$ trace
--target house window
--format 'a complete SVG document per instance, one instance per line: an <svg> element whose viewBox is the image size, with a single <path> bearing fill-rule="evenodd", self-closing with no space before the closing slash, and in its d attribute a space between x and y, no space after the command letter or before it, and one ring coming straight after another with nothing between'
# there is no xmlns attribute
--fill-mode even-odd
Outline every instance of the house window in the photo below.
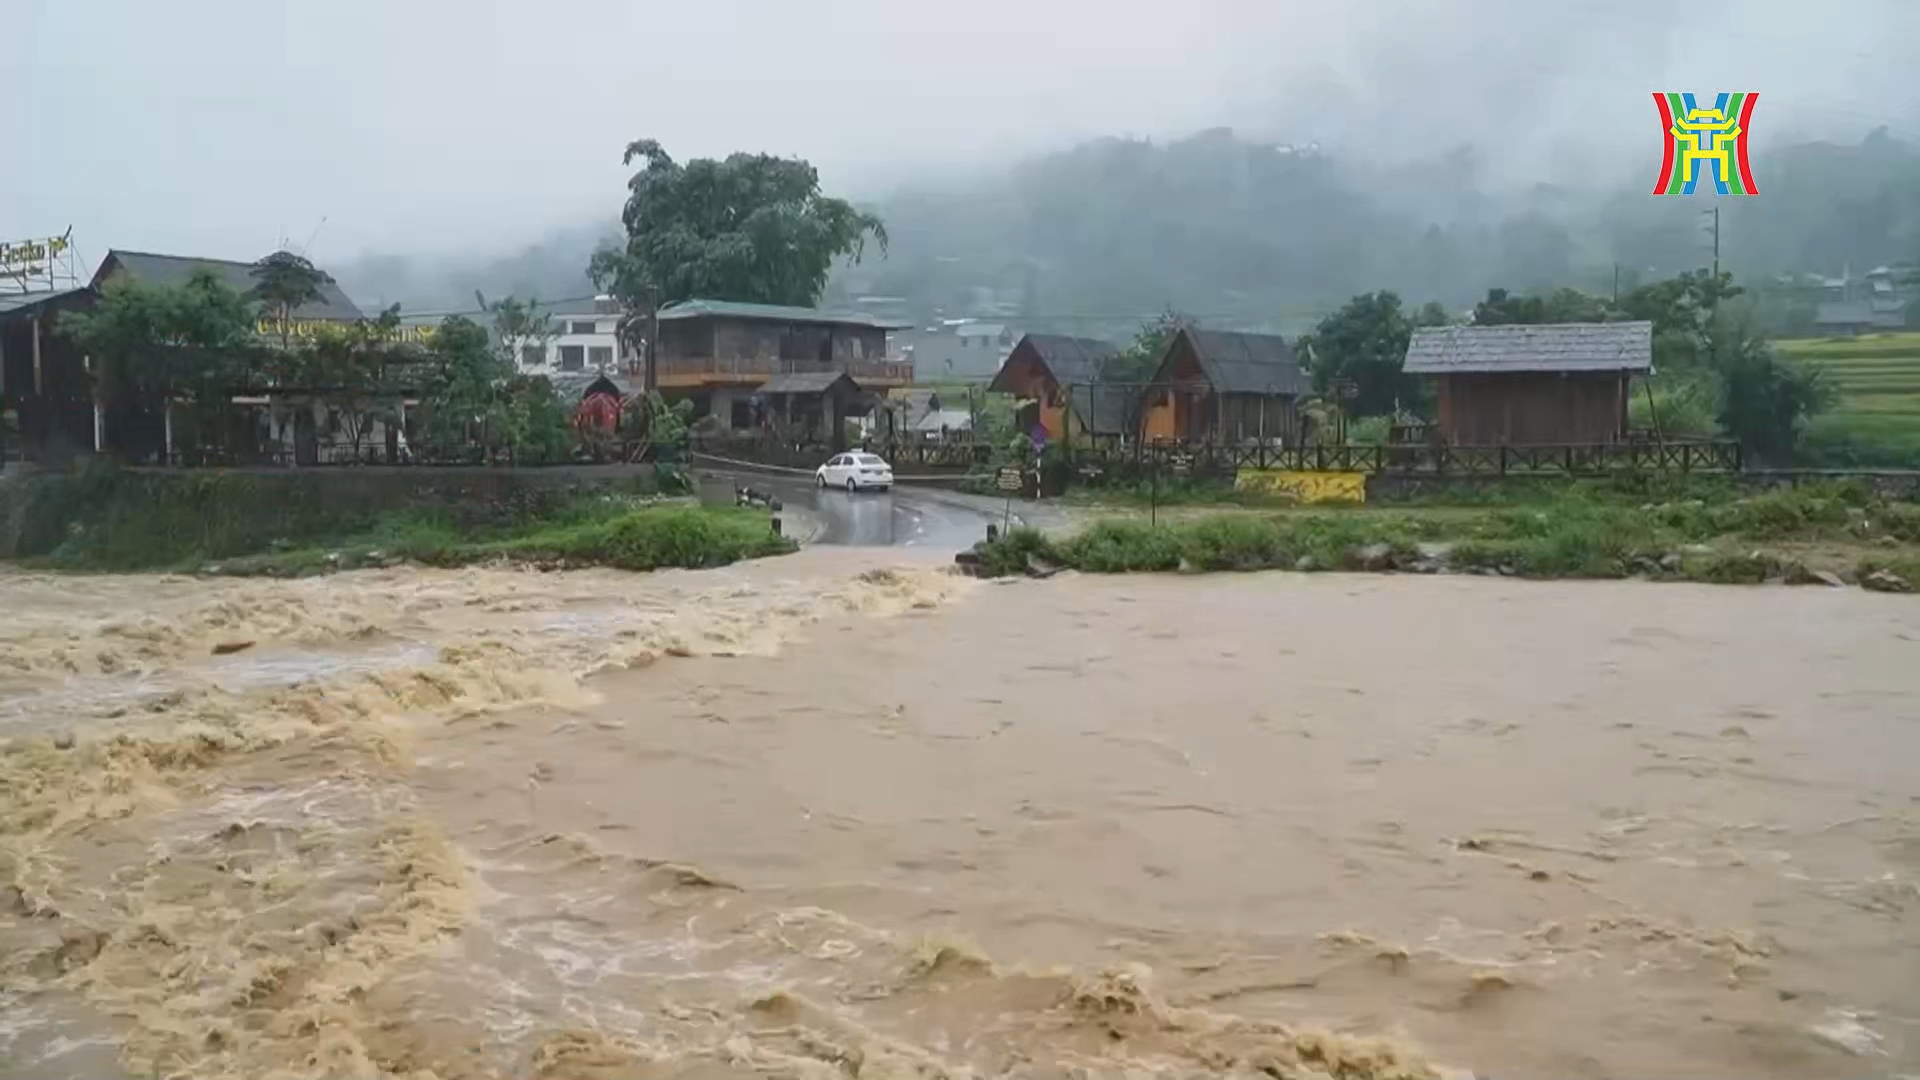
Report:
<svg viewBox="0 0 1920 1080"><path fill-rule="evenodd" d="M560 350L560 368L564 371L579 371L584 369L585 363L585 350L583 346L575 345L561 345Z"/></svg>
<svg viewBox="0 0 1920 1080"><path fill-rule="evenodd" d="M522 365L533 367L543 366L546 362L546 349L544 345L523 345L520 349L520 357Z"/></svg>
<svg viewBox="0 0 1920 1080"><path fill-rule="evenodd" d="M597 333L597 323L593 321L575 321L570 324L570 332L574 334L593 334Z"/></svg>
<svg viewBox="0 0 1920 1080"><path fill-rule="evenodd" d="M612 367L613 361L613 350L611 346L591 346L588 350L589 361L595 370L604 371Z"/></svg>

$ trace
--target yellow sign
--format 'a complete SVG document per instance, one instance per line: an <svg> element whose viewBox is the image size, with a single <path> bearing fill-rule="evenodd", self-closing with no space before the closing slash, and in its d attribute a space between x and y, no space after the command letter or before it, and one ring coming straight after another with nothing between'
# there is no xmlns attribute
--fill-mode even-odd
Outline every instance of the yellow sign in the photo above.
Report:
<svg viewBox="0 0 1920 1080"><path fill-rule="evenodd" d="M1347 502L1363 504L1365 500L1366 474L1362 472L1241 469L1236 472L1235 489L1240 492L1278 496L1302 503Z"/></svg>
<svg viewBox="0 0 1920 1080"><path fill-rule="evenodd" d="M284 336L306 340L318 338L331 333L343 332L354 324L345 322L322 320L295 320L284 323L277 319L263 318L256 322L256 332L260 337L276 338ZM430 343L436 333L437 327L422 325L400 325L384 336L388 340L420 344Z"/></svg>
<svg viewBox="0 0 1920 1080"><path fill-rule="evenodd" d="M64 253L70 246L69 238L63 236L14 242L0 242L0 267L16 270L24 266L36 270L43 263Z"/></svg>

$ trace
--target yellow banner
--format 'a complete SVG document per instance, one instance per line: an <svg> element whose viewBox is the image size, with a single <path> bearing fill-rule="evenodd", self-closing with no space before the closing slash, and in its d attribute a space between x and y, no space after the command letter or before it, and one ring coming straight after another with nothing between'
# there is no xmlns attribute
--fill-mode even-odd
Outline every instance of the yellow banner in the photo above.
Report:
<svg viewBox="0 0 1920 1080"><path fill-rule="evenodd" d="M1365 501L1366 474L1362 472L1241 469L1236 472L1235 491L1284 497L1302 503L1344 502L1361 503Z"/></svg>

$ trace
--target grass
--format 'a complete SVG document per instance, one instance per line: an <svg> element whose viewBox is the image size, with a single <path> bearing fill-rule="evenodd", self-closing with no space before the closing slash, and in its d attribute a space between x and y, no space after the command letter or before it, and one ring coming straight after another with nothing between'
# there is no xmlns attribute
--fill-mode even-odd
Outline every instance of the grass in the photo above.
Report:
<svg viewBox="0 0 1920 1080"><path fill-rule="evenodd" d="M1157 528L1136 516L1101 521L1077 533L1055 536L1017 529L1000 542L978 548L985 573L1022 573L1032 558L1088 572L1384 569L1445 570L1559 578L1654 577L1725 583L1812 579L1813 569L1858 574L1871 558L1903 566L1920 559L1920 504L1882 500L1858 485L1805 486L1743 498L1699 488L1709 496L1640 503L1606 488L1572 489L1523 505L1433 506L1273 512L1209 512L1178 516Z"/></svg>
<svg viewBox="0 0 1920 1080"><path fill-rule="evenodd" d="M215 565L220 572L250 575L295 576L403 561L446 567L494 561L520 562L554 568L604 566L640 571L670 567L697 568L725 565L744 559L788 553L797 548L792 540L772 534L766 513L749 509L637 504L621 499L603 499L581 504L553 518L477 532L458 529L446 514L401 511L385 516L371 529L327 543L310 544L235 558Z"/></svg>

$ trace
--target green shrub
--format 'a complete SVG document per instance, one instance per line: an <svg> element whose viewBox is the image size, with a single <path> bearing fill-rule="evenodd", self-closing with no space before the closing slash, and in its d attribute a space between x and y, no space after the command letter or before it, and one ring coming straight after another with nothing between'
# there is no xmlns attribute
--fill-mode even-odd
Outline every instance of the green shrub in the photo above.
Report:
<svg viewBox="0 0 1920 1080"><path fill-rule="evenodd" d="M1058 546L1058 552L1066 564L1082 570L1105 573L1173 570L1179 567L1182 557L1180 538L1175 528L1155 528L1145 523L1126 521L1111 521L1099 523Z"/></svg>

